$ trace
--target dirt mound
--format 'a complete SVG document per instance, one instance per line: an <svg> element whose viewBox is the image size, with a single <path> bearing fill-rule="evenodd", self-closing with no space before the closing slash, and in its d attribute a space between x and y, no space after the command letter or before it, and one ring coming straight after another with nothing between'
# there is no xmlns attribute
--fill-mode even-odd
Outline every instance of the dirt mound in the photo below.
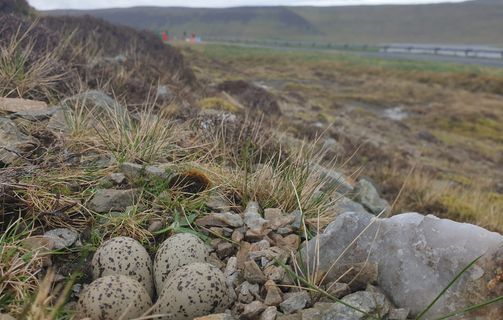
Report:
<svg viewBox="0 0 503 320"><path fill-rule="evenodd" d="M217 89L225 92L231 95L235 98L242 104L252 110L259 111L269 115L282 115L277 101L273 94L262 88L244 80L238 80L236 81L225 81L218 85Z"/></svg>
<svg viewBox="0 0 503 320"><path fill-rule="evenodd" d="M30 14L32 11L32 9L26 0L4 0L0 1L0 13L10 14L11 13L15 13L19 14L26 15Z"/></svg>
<svg viewBox="0 0 503 320"><path fill-rule="evenodd" d="M50 66L65 76L53 88L59 98L72 94L84 85L90 89L101 89L126 99L129 104L140 104L148 97L155 98L157 85L167 86L172 94L170 100L178 98L188 99L186 87L195 88L199 86L191 69L186 66L180 51L170 46L164 45L154 33L113 25L102 20L88 16L80 17L42 17L34 23L32 17L23 17L19 15L8 15L0 14L0 45L5 46L16 36L20 39L24 36L16 51L23 51L28 46L33 46L26 62L28 68L53 52L58 52ZM49 99L38 94L26 94L24 98ZM58 70L63 66L65 70Z"/></svg>

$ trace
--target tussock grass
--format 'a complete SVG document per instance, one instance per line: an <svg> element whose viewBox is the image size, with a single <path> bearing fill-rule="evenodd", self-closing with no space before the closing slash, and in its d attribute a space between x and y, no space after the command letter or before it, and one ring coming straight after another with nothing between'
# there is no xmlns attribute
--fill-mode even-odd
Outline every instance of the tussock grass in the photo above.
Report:
<svg viewBox="0 0 503 320"><path fill-rule="evenodd" d="M59 60L62 53L69 44L70 37L61 41L58 47L54 50L42 52L35 52L35 40L30 37L30 33L38 22L34 21L28 29L23 32L19 27L15 34L5 46L0 47L0 96L40 99L54 96L57 92L57 86L67 75L67 71L61 67Z"/></svg>
<svg viewBox="0 0 503 320"><path fill-rule="evenodd" d="M107 239L120 236L126 236L137 240L142 243L147 243L154 238L153 234L147 230L150 219L157 217L151 211L147 210L143 211L137 205L129 208L124 212L115 212L101 215L97 215L100 224L98 228L103 239Z"/></svg>
<svg viewBox="0 0 503 320"><path fill-rule="evenodd" d="M4 232L0 235L0 311L7 311L15 313L19 313L30 296L39 286L38 274L41 270L42 266L42 257L38 252L24 246L22 242L32 234L33 230L32 226L26 224L24 218L19 218L6 228Z"/></svg>
<svg viewBox="0 0 503 320"><path fill-rule="evenodd" d="M176 147L175 142L179 141L183 135L177 128L172 121L160 115L156 115L153 111L153 106L147 106L139 112L134 119L129 113L119 113L115 110L110 110L108 116L110 123L103 121L96 128L96 133L100 140L107 150L113 154L117 161L121 163L127 161L142 163L150 163L161 160L174 159L177 153L180 149Z"/></svg>
<svg viewBox="0 0 503 320"><path fill-rule="evenodd" d="M254 119L248 118L241 122L219 120L202 132L200 136L203 156L197 162L210 173L211 178L215 181L216 189L223 194L234 194L234 201L238 199L237 207L244 205L249 201L256 201L264 208L282 208L286 213L298 209L298 203L295 192L297 190L300 200L300 204L307 217L312 218L320 215L325 219L330 219L335 213L331 208L339 198L336 185L327 183L329 177L322 176L317 170L313 169L317 164L323 164L330 169L336 168L336 158L329 162L324 161L326 150L320 148L317 141L313 142L299 141L295 143L280 142L282 139L279 133L267 126L262 119Z"/></svg>
<svg viewBox="0 0 503 320"><path fill-rule="evenodd" d="M484 183L473 181L474 186L467 186L461 185L448 181L440 181L436 180L430 175L419 172L412 175L408 182L402 199L397 203L396 212L403 212L413 210L420 212L425 212L438 215L444 218L449 218L478 224L484 227L494 230L500 230L503 223L503 217L501 213L503 210L503 197L499 194L489 191L482 187Z"/></svg>
<svg viewBox="0 0 503 320"><path fill-rule="evenodd" d="M335 213L332 208L338 199L336 185L322 191L324 187L329 185L328 179L312 168L323 160L324 154L311 145L304 143L282 161L281 154L264 164L259 166L249 174L246 182L244 198L257 201L265 208L282 208L286 213L301 208L307 218L323 217L322 219L331 219Z"/></svg>

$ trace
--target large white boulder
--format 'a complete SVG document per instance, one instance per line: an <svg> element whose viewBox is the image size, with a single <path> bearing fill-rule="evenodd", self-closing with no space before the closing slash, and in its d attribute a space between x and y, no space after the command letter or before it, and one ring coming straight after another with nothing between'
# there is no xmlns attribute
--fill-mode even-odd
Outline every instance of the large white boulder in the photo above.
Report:
<svg viewBox="0 0 503 320"><path fill-rule="evenodd" d="M477 264L467 271L455 285L448 290L426 315L423 319L432 319L503 294L503 284L500 279L503 262L503 236L472 224L460 223L430 215L426 216L416 213L406 213L387 218L380 219L363 212L347 212L337 217L319 237L312 239L303 250L302 257L312 265L319 257L319 272L329 272L327 278L334 280L352 266L362 269L362 264L378 264L378 284L398 307L410 309L413 316L419 314L449 283L459 272L479 256L484 256ZM470 319L499 319L503 311L503 302L479 310L480 316L472 314Z"/></svg>

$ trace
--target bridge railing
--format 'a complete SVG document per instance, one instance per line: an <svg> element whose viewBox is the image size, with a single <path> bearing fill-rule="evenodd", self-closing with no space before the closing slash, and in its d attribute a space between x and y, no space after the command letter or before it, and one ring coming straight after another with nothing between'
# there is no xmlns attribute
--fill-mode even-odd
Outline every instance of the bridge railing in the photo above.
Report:
<svg viewBox="0 0 503 320"><path fill-rule="evenodd" d="M230 43L265 46L271 47L300 48L323 50L365 51L372 52L397 53L420 54L426 54L475 58L498 59L503 59L503 49L491 49L468 47L433 46L417 45L402 45L398 44L380 45L360 44L338 43L333 43L309 41L300 41L269 39L258 39L235 37L225 37L203 36L203 40L209 42Z"/></svg>
<svg viewBox="0 0 503 320"><path fill-rule="evenodd" d="M454 56L476 58L480 58L503 59L503 49L490 49L467 47L456 47L430 46L388 45L380 46L380 52L397 53L403 53L428 54Z"/></svg>

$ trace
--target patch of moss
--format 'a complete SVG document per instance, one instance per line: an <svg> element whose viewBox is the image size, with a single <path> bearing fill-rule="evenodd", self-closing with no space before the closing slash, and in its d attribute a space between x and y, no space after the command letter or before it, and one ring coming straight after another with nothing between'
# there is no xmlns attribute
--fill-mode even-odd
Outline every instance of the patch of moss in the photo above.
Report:
<svg viewBox="0 0 503 320"><path fill-rule="evenodd" d="M213 109L223 111L233 112L234 113L239 111L239 109L236 105L225 99L218 97L209 97L211 98L206 98L201 100L198 102L198 106L203 109Z"/></svg>
<svg viewBox="0 0 503 320"><path fill-rule="evenodd" d="M484 117L476 117L475 119L455 118L448 118L442 117L437 122L440 128L449 132L453 132L464 136L485 139L489 139L498 142L503 142L503 130L500 121Z"/></svg>

